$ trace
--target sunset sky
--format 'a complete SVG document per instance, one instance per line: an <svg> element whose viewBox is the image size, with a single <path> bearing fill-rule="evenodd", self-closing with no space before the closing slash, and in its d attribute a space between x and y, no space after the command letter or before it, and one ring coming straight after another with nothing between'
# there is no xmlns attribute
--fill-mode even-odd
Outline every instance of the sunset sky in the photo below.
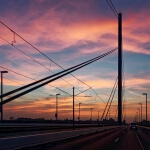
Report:
<svg viewBox="0 0 150 150"><path fill-rule="evenodd" d="M0 20L38 49L43 53L62 67L66 69L109 51L117 47L118 41L118 23L116 17L105 0L0 0ZM99 97L87 86L72 76L68 75L43 87L4 105L4 118L8 119L11 117L23 117L55 119L56 96L57 92L61 94L58 98L59 109L58 114L58 119L72 119L72 97L62 91L72 94L72 88L75 87L75 95L84 90L88 90L75 98L75 115L77 121L78 113L78 106L81 101L81 120L90 120L90 108L93 108L93 119L97 119L99 110L101 115L103 111L117 77L117 68L118 62L117 51L73 73L72 74L93 88L99 96ZM149 17L150 11L150 2L147 0L138 0L134 1L128 0L112 0L118 12L122 12L123 18L123 46L125 90L124 105L125 109L123 113L123 119L125 118L128 122L133 120L137 111L140 106L138 103L143 103L143 119L145 119L145 97L141 93L148 93L148 100L149 102L150 88L150 21ZM35 81L31 79L37 80L58 72L63 70L61 68L42 55L37 51L4 26L0 23L0 71L4 70L8 70L8 74L4 74L4 93ZM110 115L114 119L116 115L117 105L117 90L112 105ZM150 120L150 104L148 101L148 120ZM16 43L11 44L15 39Z"/></svg>

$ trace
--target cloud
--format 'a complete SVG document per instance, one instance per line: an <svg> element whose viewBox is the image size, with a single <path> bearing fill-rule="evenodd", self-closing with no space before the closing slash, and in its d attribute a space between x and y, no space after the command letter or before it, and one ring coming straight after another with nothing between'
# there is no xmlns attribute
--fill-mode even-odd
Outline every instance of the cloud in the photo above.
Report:
<svg viewBox="0 0 150 150"><path fill-rule="evenodd" d="M31 100L30 101L25 100L21 101L18 99L12 102L7 104L4 106L5 118L8 118L12 116L17 117L17 116L22 117L30 117L35 118L44 117L48 119L50 118L55 119L54 115L55 113L56 99L57 98L53 97L49 99L48 98ZM59 110L59 115L60 117L65 119L66 118L66 114L68 114L67 117L71 119L72 117L72 98L65 98L65 99L60 96L58 100L59 100L58 106ZM90 104L83 103L81 107L82 115L83 116L87 114L87 112L89 112L91 105L92 107L96 106L98 107L98 105L96 103ZM77 116L78 108L78 104L76 101L75 108L76 114ZM94 111L93 109L93 117L97 117L97 112L96 110ZM99 105L101 105L100 103Z"/></svg>
<svg viewBox="0 0 150 150"><path fill-rule="evenodd" d="M15 0L7 1L2 0L0 7L1 8L0 19L37 48L41 50L40 51L60 64L65 68L67 68L94 57L111 49L117 46L117 21L114 17L113 19L111 10L106 11L106 8L110 9L105 2L100 1L82 0L78 1L68 0L48 0L41 0L31 1L29 0L16 2ZM149 30L150 22L147 16L150 12L146 7L150 5L148 1L139 1L135 2L123 1L124 6L123 13L123 50L127 53L132 53L132 61L129 60L130 54L125 62L129 65L126 67L130 74L126 79L126 84L128 92L132 92L135 94L145 89L148 91L149 75L146 76L149 72L145 69L144 73L138 73L141 72L139 65L142 69L144 65L149 63L143 54L150 54L150 42L149 44L150 34ZM48 70L33 61L28 57L13 48L1 39L0 42L1 64L5 67L35 79L40 79L51 74ZM117 73L116 53L110 57L101 61L101 63L95 63L82 71L73 73L78 76L78 77L97 90L106 89L110 90L113 86ZM20 113L20 115L29 115L27 111L28 109L31 113L34 109L33 117L37 113L42 116L50 117L50 113L54 114L54 109L55 99L50 103L47 101L38 101L35 99L32 104L32 107L27 101L27 105L19 104L13 107L15 111ZM45 66L51 69L55 72L62 70L57 66L46 58L42 56L39 52L32 48L16 35L15 36L16 43L14 45L19 48ZM0 25L1 32L0 36L6 39L10 44L14 39L14 35L11 31ZM72 86L61 79L51 84L56 86L70 93L72 92ZM32 82L32 80L16 75L10 72L6 77L25 84ZM70 76L67 76L63 78L81 90L88 88ZM63 117L67 114L71 117L71 102L68 104L61 105L62 112L64 112ZM45 91L51 91L52 94L56 94L59 90L47 86L42 89ZM19 85L6 79L5 84L8 88ZM134 57L141 55L143 61L141 62ZM7 106L8 111L7 116L10 116L12 109ZM82 108L85 110L84 117L88 112L87 108ZM138 66L138 69L130 68L133 66ZM32 96L36 96L36 90ZM133 64L133 60L137 60ZM88 74L92 72L92 76ZM136 73L136 77L132 75ZM107 97L102 94L105 99ZM100 68L100 71L96 68Z"/></svg>

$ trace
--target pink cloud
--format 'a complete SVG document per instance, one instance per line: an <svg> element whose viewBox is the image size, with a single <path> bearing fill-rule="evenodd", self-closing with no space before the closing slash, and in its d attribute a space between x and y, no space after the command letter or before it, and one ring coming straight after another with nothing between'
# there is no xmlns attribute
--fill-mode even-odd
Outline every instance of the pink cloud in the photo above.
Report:
<svg viewBox="0 0 150 150"><path fill-rule="evenodd" d="M64 52L67 48L70 52L74 47L79 50L69 55L69 56L65 53L65 56L60 56L59 62L63 63L65 62L68 66L72 65L68 61L84 56L89 56L90 58L92 53L97 56L97 53L101 53L113 48L117 46L117 20L108 18L101 15L94 17L95 15L90 8L94 8L94 4L91 0L86 3L81 2L77 3L73 1L61 1L57 4L53 3L49 9L44 0L36 0L36 5L32 2L29 3L28 11L24 11L26 12L23 16L21 12L27 8L22 8L23 10L19 13L14 9L16 4L10 3L12 7L7 12L2 19L5 23L30 42L50 57L52 52ZM138 14L133 12L132 15L126 17L125 20L123 17L123 45L124 51L139 53L150 54L150 52L146 45L149 41L150 37L150 33L148 31L150 24L150 22L146 14L149 14L149 10L142 10ZM16 51L10 47L9 51L1 49L1 53L5 56L5 60L2 65L29 76L33 78L39 79L46 76L50 73L41 66L34 63L28 58L19 52ZM88 84L96 89L101 88L112 88L115 81L111 79L95 78L91 81L92 77L88 76L79 76L79 78L84 80ZM50 66L50 62L43 57L37 56L38 52L33 49L29 46L26 43L16 36L16 46L21 48L23 51L32 56L41 63L48 67ZM146 78L140 78L132 77L126 80L127 87L135 87L139 89L141 85L149 83ZM13 33L7 29L0 25L1 32L1 36L8 40L11 43L13 39ZM32 106L26 106L26 108L22 105L20 106L14 106L15 110L23 114L27 115L27 111L25 110L21 112L22 109L37 110ZM11 78L16 80L24 84L32 82L32 80L26 79L14 74L10 74ZM72 87L62 80L59 80L51 84L59 87L63 87L67 88ZM81 88L86 88L79 84L79 82L70 77L67 76L67 81L80 87ZM46 104L47 106L48 102L39 102L35 101L35 106L39 108L40 106ZM42 109L37 113L48 116L50 109L47 113L45 109ZM7 80L5 80L5 85L18 86L17 83L10 82ZM51 69L54 71L58 71L58 67L53 64ZM6 43L2 40L0 40L0 46L6 46ZM49 90L49 86L45 86L45 90ZM86 111L83 116L90 112ZM113 73L110 75L114 76L117 74ZM66 5L70 8L62 7ZM84 5L85 12L82 10ZM71 111L70 108L66 108L66 109ZM145 24L140 20L144 20ZM10 113L10 108L7 107ZM65 113L71 115L71 113ZM62 117L65 117L64 113ZM95 111L95 116L97 115ZM71 106L71 103L68 104Z"/></svg>

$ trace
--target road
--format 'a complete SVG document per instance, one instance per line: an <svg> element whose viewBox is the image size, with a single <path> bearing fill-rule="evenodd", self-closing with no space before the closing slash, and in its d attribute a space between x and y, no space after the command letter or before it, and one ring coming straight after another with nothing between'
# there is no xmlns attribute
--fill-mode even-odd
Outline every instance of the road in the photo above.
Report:
<svg viewBox="0 0 150 150"><path fill-rule="evenodd" d="M40 147L38 147L38 150L44 149L47 150L52 150L50 149L57 150L65 150L63 149L70 150L150 150L150 130L145 129L140 127L138 131L131 131L129 130L129 126L125 126L127 127L123 127L110 130L103 132L92 134L88 136L83 136L65 141L61 141L53 143L51 143L47 145L43 145Z"/></svg>
<svg viewBox="0 0 150 150"><path fill-rule="evenodd" d="M35 133L27 134L19 136L17 135L11 136L0 138L0 149L4 150L5 149L20 149L28 147L33 147L33 146L37 147L39 145L47 145L47 143L54 143L54 142L63 140L67 139L71 139L75 137L79 137L83 135L91 134L96 132L108 130L114 128L120 128L116 126L110 126L112 127L107 126L109 127L96 127L80 129L72 130L67 130L55 132L47 132L49 131L42 133Z"/></svg>
<svg viewBox="0 0 150 150"><path fill-rule="evenodd" d="M139 127L138 131L130 131L129 126L125 126L117 127L113 126L115 127L106 127L92 128L76 130L64 131L51 133L33 134L21 136L10 137L4 138L0 138L0 145L1 145L0 149L12 149L35 150L33 149L40 150L52 150L50 149L57 150L65 150L63 149L70 150L150 150L150 129L148 128L143 127Z"/></svg>
<svg viewBox="0 0 150 150"><path fill-rule="evenodd" d="M64 130L71 130L73 126L71 123L0 123L0 138L7 137L9 134L9 136L13 136L29 134L34 134L34 132L38 133L49 132L54 132ZM76 129L85 128L97 127L99 125L97 124L84 124L86 123L82 124L76 123L75 126Z"/></svg>

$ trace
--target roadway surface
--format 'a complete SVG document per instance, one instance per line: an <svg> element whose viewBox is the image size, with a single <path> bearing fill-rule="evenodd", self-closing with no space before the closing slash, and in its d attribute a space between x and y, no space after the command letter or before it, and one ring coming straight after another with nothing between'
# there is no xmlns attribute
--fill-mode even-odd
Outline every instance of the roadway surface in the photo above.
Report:
<svg viewBox="0 0 150 150"><path fill-rule="evenodd" d="M42 145L37 148L39 150L45 149L46 150L52 150L50 149L57 150L150 150L150 131L149 129L141 128L140 127L138 131L130 131L129 126L124 126L126 127L117 128L103 132L101 132L89 135L90 136L83 136L76 138L64 141L54 142L56 143L50 143L46 145Z"/></svg>
<svg viewBox="0 0 150 150"><path fill-rule="evenodd" d="M54 143L58 141L66 140L67 139L71 139L75 137L80 137L80 136L94 133L98 131L102 131L111 129L116 128L118 128L118 126L110 126L106 127L96 127L80 129L72 130L57 131L53 132L47 132L49 131L42 133L33 133L21 135L17 135L4 137L0 138L0 150L11 149L29 149L30 146L32 150L34 146L35 147L38 147L38 145L47 145L47 143Z"/></svg>
<svg viewBox="0 0 150 150"><path fill-rule="evenodd" d="M30 134L48 132L53 132L65 130L71 130L73 127L74 126L70 123L0 123L0 138L10 136L15 136ZM76 123L75 126L76 129L85 128L97 127L99 125L95 123L96 124L91 123L93 124L86 124Z"/></svg>
<svg viewBox="0 0 150 150"><path fill-rule="evenodd" d="M130 131L129 126L123 126L119 127L113 126L115 127L106 127L92 128L76 130L64 131L57 132L51 133L33 134L21 136L8 137L4 138L0 138L0 149L9 149L36 150L52 150L104 150L150 150L150 128L143 127L139 127L138 131Z"/></svg>

